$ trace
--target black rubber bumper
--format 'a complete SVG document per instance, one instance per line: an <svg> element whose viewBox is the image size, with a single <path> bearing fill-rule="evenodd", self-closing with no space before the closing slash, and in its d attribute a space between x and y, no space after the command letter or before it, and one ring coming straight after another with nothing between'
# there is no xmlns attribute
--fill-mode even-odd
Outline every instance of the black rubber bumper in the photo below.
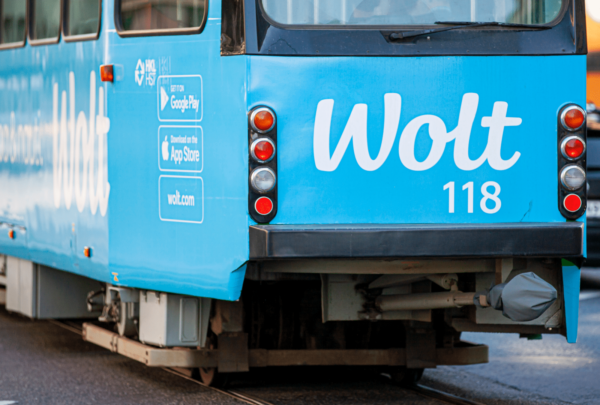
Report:
<svg viewBox="0 0 600 405"><path fill-rule="evenodd" d="M478 224L392 225L260 225L250 226L250 259L336 258L434 258L471 257L542 257L579 258L583 255L584 225L579 222L566 222L564 223L530 223Z"/></svg>

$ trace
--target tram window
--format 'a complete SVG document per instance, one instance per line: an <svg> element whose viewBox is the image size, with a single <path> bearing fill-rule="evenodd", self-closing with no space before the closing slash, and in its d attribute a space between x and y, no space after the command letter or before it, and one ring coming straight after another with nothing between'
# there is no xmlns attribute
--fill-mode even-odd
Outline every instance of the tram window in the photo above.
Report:
<svg viewBox="0 0 600 405"><path fill-rule="evenodd" d="M472 22L500 22L526 24L545 24L557 19L565 0L262 0L263 7L268 16L278 23L296 25L431 25L437 21Z"/></svg>
<svg viewBox="0 0 600 405"><path fill-rule="evenodd" d="M11 44L23 44L25 39L27 0L0 0L0 45Z"/></svg>
<svg viewBox="0 0 600 405"><path fill-rule="evenodd" d="M121 31L147 31L180 30L199 29L202 25L204 21L207 8L207 0L120 0Z"/></svg>
<svg viewBox="0 0 600 405"><path fill-rule="evenodd" d="M58 39L60 31L61 0L32 0L32 18L30 35L32 40L41 40Z"/></svg>
<svg viewBox="0 0 600 405"><path fill-rule="evenodd" d="M101 0L67 0L67 9L65 31L65 35L72 36L77 36L95 34L99 33L100 9Z"/></svg>

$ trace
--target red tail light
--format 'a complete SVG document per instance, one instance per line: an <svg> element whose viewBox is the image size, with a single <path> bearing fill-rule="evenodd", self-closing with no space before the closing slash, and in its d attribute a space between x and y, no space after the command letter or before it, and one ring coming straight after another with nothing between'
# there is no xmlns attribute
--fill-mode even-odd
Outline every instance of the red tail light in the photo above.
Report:
<svg viewBox="0 0 600 405"><path fill-rule="evenodd" d="M273 157L275 153L275 146L273 142L269 139L265 138L261 138L254 141L251 146L251 154L254 159L262 163L270 161Z"/></svg>
<svg viewBox="0 0 600 405"><path fill-rule="evenodd" d="M586 119L586 112L577 104L567 104L558 113L557 131L558 151L558 208L563 217L570 220L576 220L585 214L587 201L586 142L586 133L585 129Z"/></svg>
<svg viewBox="0 0 600 405"><path fill-rule="evenodd" d="M255 205L255 209L259 214L263 215L267 215L271 213L273 209L273 204L272 200L266 197L262 197L258 199L257 198Z"/></svg>
<svg viewBox="0 0 600 405"><path fill-rule="evenodd" d="M248 117L248 140L249 156L248 160L249 178L248 213L256 223L270 223L278 213L277 161L277 143L278 131L277 116L271 108L259 105L250 110Z"/></svg>
<svg viewBox="0 0 600 405"><path fill-rule="evenodd" d="M91 248L89 247L84 247L84 256L88 258L90 258L92 253Z"/></svg>
<svg viewBox="0 0 600 405"><path fill-rule="evenodd" d="M8 231L8 235L10 239L15 239L15 234L14 230L11 229Z"/></svg>
<svg viewBox="0 0 600 405"><path fill-rule="evenodd" d="M581 207L582 205L582 201L580 197L578 195L574 194L570 194L565 197L563 204L566 210L570 212L574 212L578 211Z"/></svg>
<svg viewBox="0 0 600 405"><path fill-rule="evenodd" d="M252 128L257 132L261 133L265 133L271 130L275 125L275 115L271 109L264 107L254 110L250 120Z"/></svg>
<svg viewBox="0 0 600 405"><path fill-rule="evenodd" d="M585 142L580 138L576 136L571 136L564 139L561 144L561 150L564 157L569 160L575 160L581 157L585 151L586 147Z"/></svg>
<svg viewBox="0 0 600 405"><path fill-rule="evenodd" d="M585 112L581 107L575 106L570 106L564 110L561 117L561 121L564 127L568 130L573 131L577 130L581 128L585 122L586 117Z"/></svg>

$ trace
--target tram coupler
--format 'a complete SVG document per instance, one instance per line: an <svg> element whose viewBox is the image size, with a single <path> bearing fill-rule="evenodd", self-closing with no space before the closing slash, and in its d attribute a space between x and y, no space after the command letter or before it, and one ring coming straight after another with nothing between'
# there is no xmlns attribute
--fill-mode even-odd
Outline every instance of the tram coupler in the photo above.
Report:
<svg viewBox="0 0 600 405"><path fill-rule="evenodd" d="M537 319L542 314L556 301L558 294L556 289L551 285L532 272L518 274L508 282L496 285L484 292L470 293L455 291L433 293L390 295L381 295L375 299L375 305L381 312L392 311L403 311L441 309L474 305L480 308L492 308L503 311L504 316L514 321L525 322Z"/></svg>

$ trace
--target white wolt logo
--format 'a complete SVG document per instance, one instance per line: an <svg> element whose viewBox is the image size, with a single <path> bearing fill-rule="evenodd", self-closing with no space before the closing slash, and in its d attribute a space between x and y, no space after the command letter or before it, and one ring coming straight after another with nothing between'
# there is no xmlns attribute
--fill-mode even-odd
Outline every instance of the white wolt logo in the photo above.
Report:
<svg viewBox="0 0 600 405"><path fill-rule="evenodd" d="M67 91L62 92L59 121L59 88L57 83L54 84L53 93L53 171L54 203L56 208L60 207L63 197L66 209L70 209L74 192L78 211L83 212L89 195L91 215L95 215L99 207L102 217L106 214L110 190L110 185L108 181L106 146L106 137L110 127L110 121L105 115L104 87L98 87L98 112L96 116L96 74L92 71L90 75L89 102L89 119L83 110L76 115L75 84L75 75L71 71L69 75L69 87L68 120L67 116Z"/></svg>
<svg viewBox="0 0 600 405"><path fill-rule="evenodd" d="M523 119L507 117L508 106L507 102L495 102L491 117L482 117L481 126L489 129L488 143L482 155L475 160L471 160L468 154L470 138L479 102L479 96L474 93L468 93L463 96L457 127L450 132L442 119L434 115L424 115L414 118L404 129L400 137L399 148L399 156L403 165L413 171L422 171L430 169L441 159L447 143L454 140L454 160L457 167L462 170L469 171L479 168L486 160L493 169L501 171L512 167L522 155L516 151L508 161L501 158L501 148L504 128L521 125ZM367 115L368 108L366 104L358 104L354 106L340 140L332 156L330 152L330 132L334 103L332 99L323 100L318 104L315 121L313 143L315 163L318 170L329 172L336 170L351 141L353 142L354 155L359 166L366 171L374 171L381 167L391 152L397 135L401 113L402 99L400 95L395 93L389 93L384 96L385 107L383 137L380 149L376 158L372 159L368 149L367 134ZM428 125L428 130L432 143L431 149L426 159L420 163L415 156L415 144L418 132L424 125Z"/></svg>

